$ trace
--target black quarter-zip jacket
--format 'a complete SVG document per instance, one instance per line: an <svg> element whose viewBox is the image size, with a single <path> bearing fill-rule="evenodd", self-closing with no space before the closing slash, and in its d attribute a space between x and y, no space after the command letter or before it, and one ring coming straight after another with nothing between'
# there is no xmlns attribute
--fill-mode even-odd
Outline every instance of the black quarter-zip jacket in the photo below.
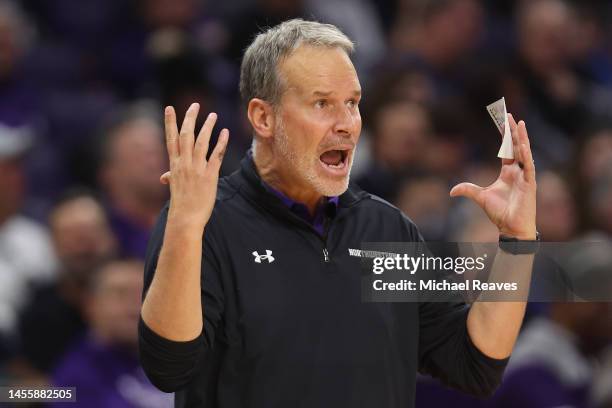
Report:
<svg viewBox="0 0 612 408"><path fill-rule="evenodd" d="M156 334L141 320L139 326L140 357L143 368L153 384L166 392L175 392L176 407L203 408L269 408L414 407L416 371L437 377L446 384L478 396L489 396L500 382L507 360L490 359L471 343L466 326L468 307L461 303L370 303L361 301L361 259L349 255L349 248L360 249L363 242L392 242L423 241L415 225L395 207L353 185L341 196L335 213L330 213L323 237L310 225L290 211L279 199L264 188L250 157L246 157L237 172L220 180L215 205L204 235L201 279L204 326L202 334L194 340L185 342L170 341ZM168 208L162 210L149 244L145 268L145 293L153 278L163 240Z"/></svg>

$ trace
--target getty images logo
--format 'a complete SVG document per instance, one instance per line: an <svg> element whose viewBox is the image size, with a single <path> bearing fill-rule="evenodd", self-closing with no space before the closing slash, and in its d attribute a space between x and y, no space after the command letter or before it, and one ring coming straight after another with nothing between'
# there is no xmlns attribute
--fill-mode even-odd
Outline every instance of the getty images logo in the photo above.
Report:
<svg viewBox="0 0 612 408"><path fill-rule="evenodd" d="M272 255L272 251L270 250L266 250L266 254L264 255L260 255L257 251L253 251L252 253L255 258L255 260L254 258L255 263L262 263L262 260L266 260L269 262L267 263L272 263L275 259Z"/></svg>

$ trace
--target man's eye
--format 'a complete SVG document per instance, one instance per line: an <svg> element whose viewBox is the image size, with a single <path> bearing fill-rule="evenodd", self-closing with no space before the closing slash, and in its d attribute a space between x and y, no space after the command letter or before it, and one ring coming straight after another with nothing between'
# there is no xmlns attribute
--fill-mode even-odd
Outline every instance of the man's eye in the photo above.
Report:
<svg viewBox="0 0 612 408"><path fill-rule="evenodd" d="M315 104L316 107L321 108L326 107L327 105L327 101L325 100L317 100Z"/></svg>
<svg viewBox="0 0 612 408"><path fill-rule="evenodd" d="M356 100L352 99L347 102L347 103L349 107L355 107L360 103Z"/></svg>

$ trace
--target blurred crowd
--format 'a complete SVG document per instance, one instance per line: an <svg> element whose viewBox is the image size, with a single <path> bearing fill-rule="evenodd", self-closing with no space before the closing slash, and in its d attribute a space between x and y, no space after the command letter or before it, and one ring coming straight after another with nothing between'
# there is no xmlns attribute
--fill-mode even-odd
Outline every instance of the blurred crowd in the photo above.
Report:
<svg viewBox="0 0 612 408"><path fill-rule="evenodd" d="M143 260L150 229L169 195L158 179L168 169L161 115L163 106L174 105L181 116L191 102L200 102L203 112L217 111L220 127L230 128L230 144L221 173L233 172L250 145L250 131L238 93L239 64L243 50L260 29L296 16L336 24L357 43L353 58L365 93L361 107L364 127L352 176L363 188L392 202L416 222L427 241L497 241L497 230L473 203L448 197L449 188L461 180L486 185L497 179L500 163L496 156L502 139L484 107L504 95L509 113L526 121L538 173L538 228L544 241L559 242L594 239L603 243L580 262L582 273L612 270L612 3L602 0L234 0L217 3L209 0L0 0L0 384L77 386L79 407L169 407L173 398L154 389L137 364L136 331L141 297ZM528 317L502 387L491 401L477 401L449 390L426 377L418 380L417 407L612 407L612 303L553 303L529 305Z"/></svg>

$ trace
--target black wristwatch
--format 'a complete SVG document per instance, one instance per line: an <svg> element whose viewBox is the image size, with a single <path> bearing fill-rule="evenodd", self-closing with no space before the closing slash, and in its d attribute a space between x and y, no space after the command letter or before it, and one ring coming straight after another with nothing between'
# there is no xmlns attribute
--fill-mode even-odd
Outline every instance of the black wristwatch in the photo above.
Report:
<svg viewBox="0 0 612 408"><path fill-rule="evenodd" d="M540 245L541 238L539 232L536 232L536 240L521 240L517 238L503 235L499 235L499 248L508 253L515 255L530 254L534 254L538 252Z"/></svg>

